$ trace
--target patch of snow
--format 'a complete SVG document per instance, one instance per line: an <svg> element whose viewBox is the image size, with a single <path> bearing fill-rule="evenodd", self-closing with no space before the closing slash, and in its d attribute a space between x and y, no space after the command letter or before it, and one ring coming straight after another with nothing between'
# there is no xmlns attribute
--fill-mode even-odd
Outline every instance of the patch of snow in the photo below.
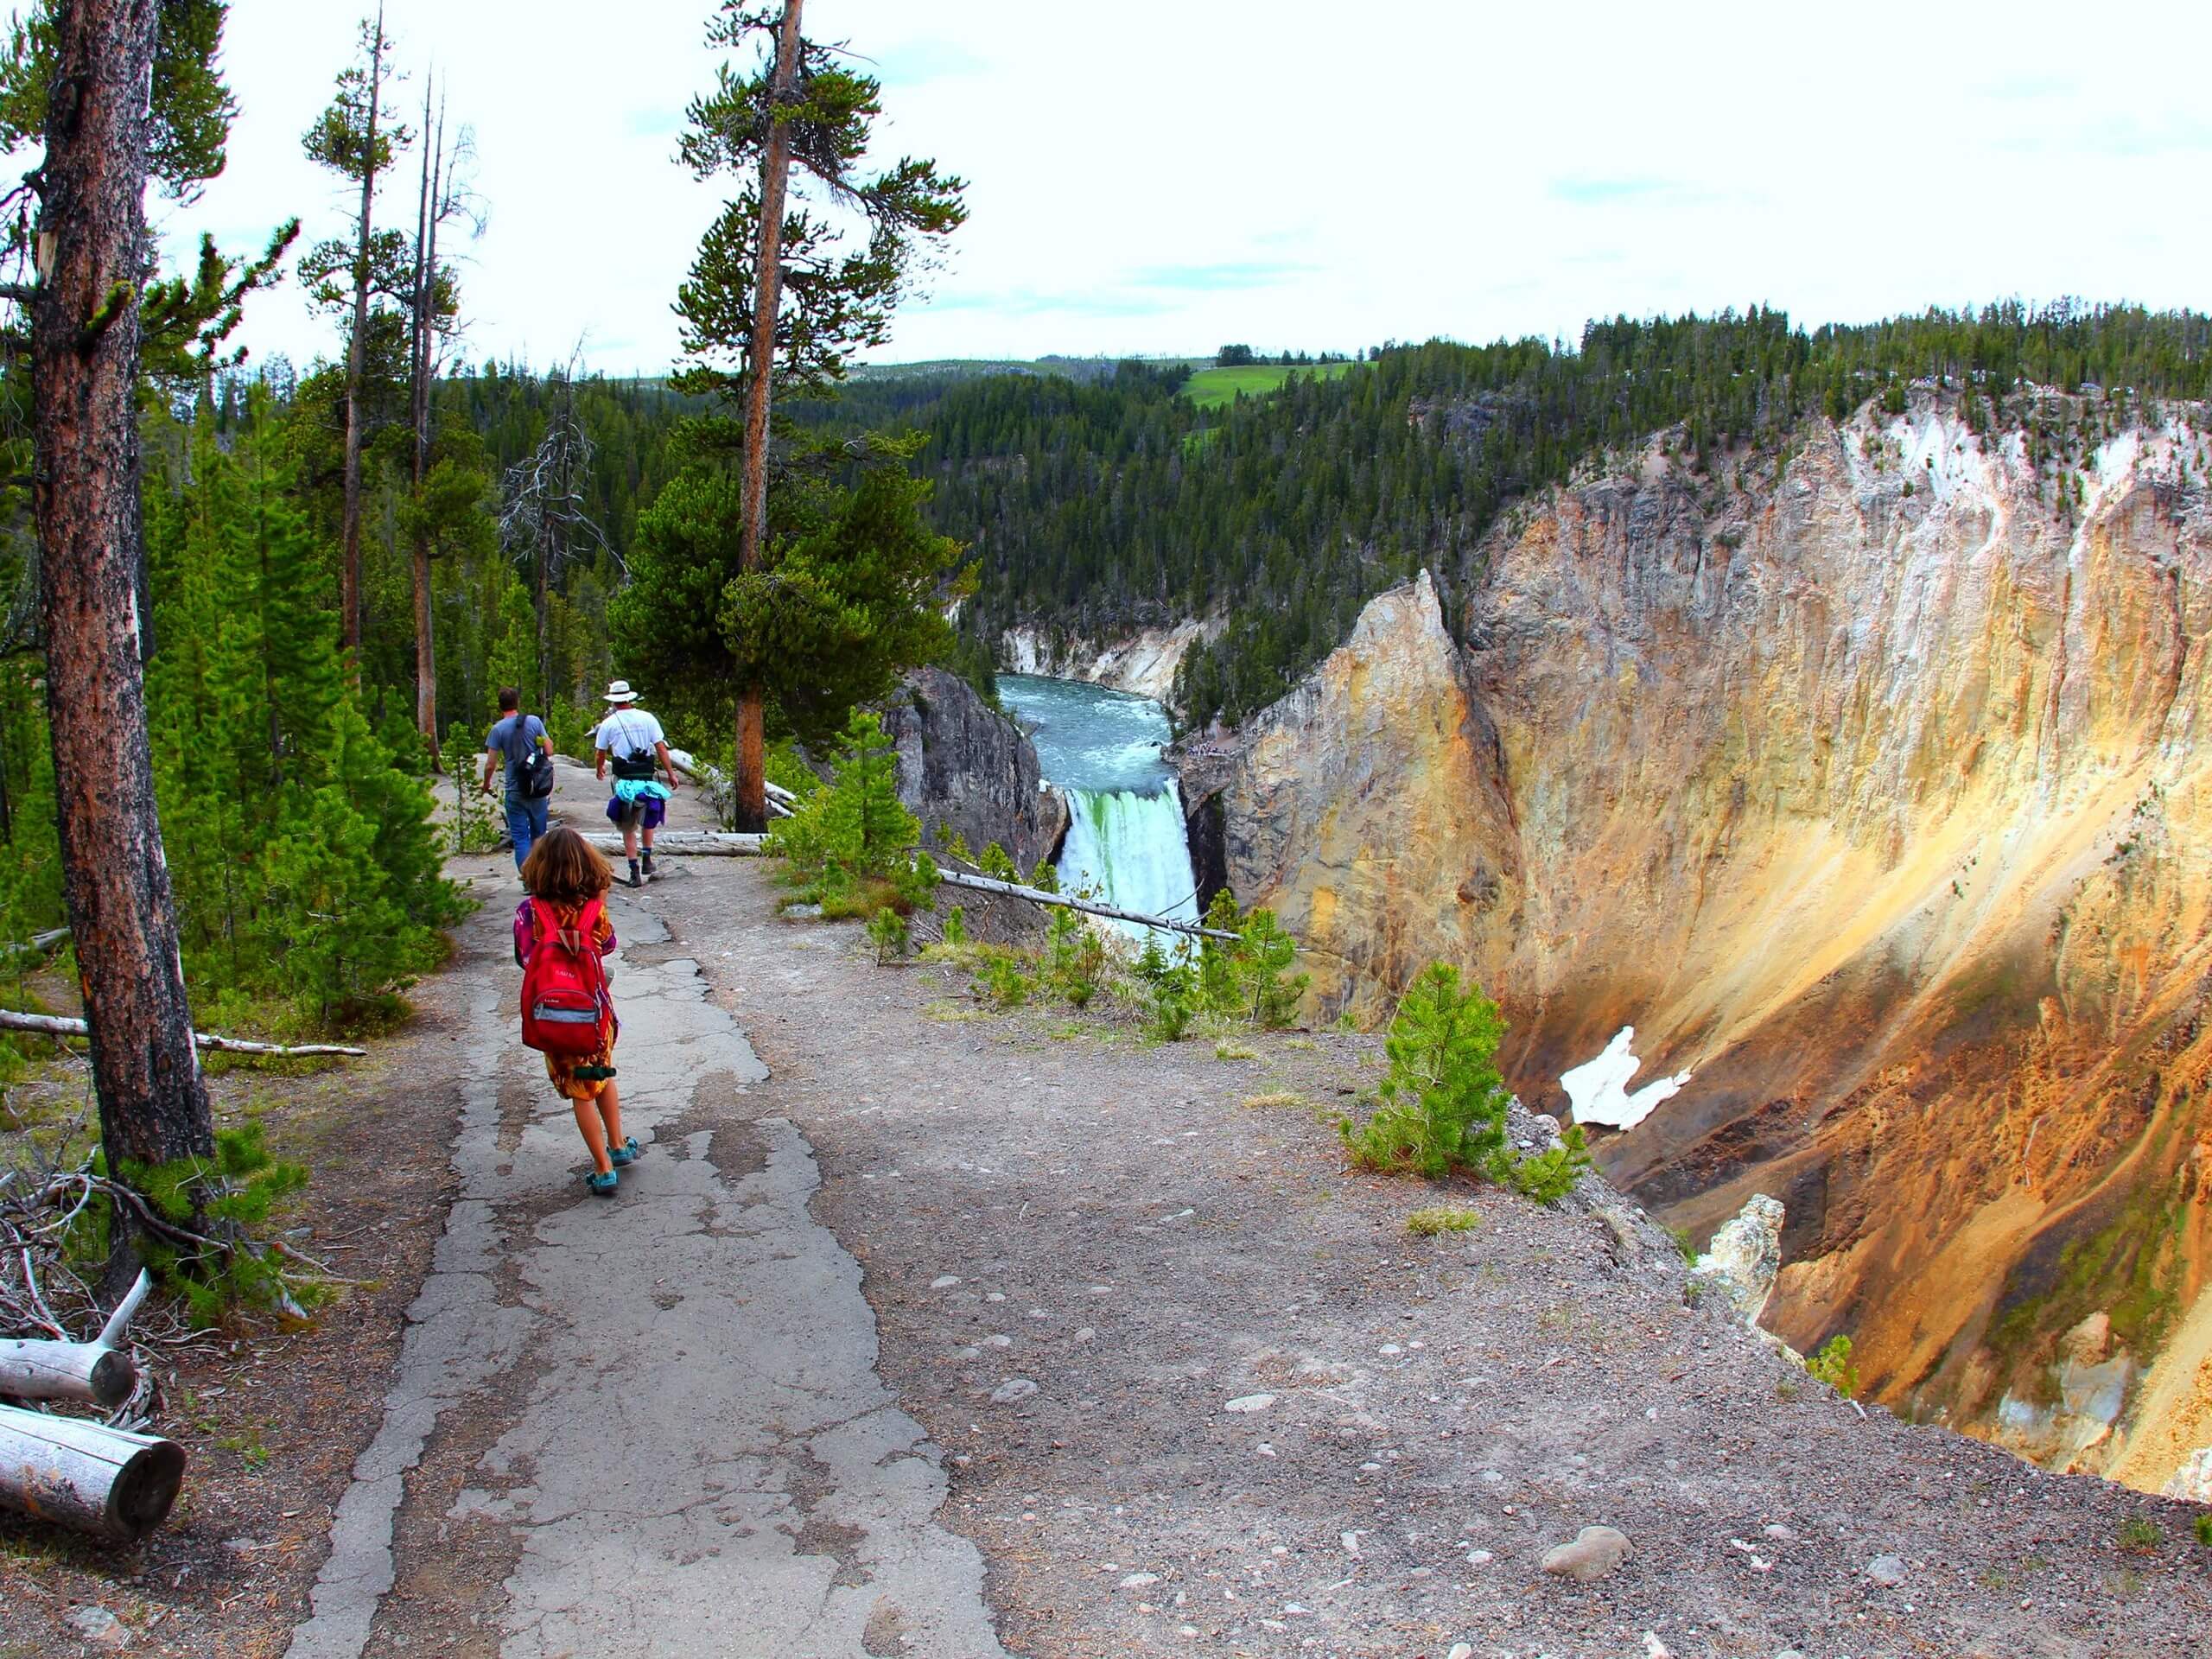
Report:
<svg viewBox="0 0 2212 1659"><path fill-rule="evenodd" d="M1688 1071L1654 1080L1631 1094L1625 1088L1643 1064L1630 1050L1635 1036L1634 1026L1624 1026L1599 1057L1561 1075L1560 1081L1571 1100L1571 1122L1625 1129L1634 1127L1692 1080Z"/></svg>

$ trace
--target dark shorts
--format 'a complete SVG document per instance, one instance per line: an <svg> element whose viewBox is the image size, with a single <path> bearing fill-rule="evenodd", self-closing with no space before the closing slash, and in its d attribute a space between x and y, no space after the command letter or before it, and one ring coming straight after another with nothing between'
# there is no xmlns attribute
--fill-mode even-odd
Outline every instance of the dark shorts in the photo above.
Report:
<svg viewBox="0 0 2212 1659"><path fill-rule="evenodd" d="M665 816L665 802L657 797L642 797L634 802L626 804L619 798L610 797L607 809L607 817L623 830L636 829L658 830Z"/></svg>

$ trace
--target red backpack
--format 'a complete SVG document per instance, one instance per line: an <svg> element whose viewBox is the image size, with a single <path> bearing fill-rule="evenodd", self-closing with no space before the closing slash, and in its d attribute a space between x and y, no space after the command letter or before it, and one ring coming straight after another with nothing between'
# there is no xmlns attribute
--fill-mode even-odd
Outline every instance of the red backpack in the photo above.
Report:
<svg viewBox="0 0 2212 1659"><path fill-rule="evenodd" d="M537 942L525 965L521 990L522 1036L526 1046L552 1054L588 1057L600 1052L613 1014L606 976L594 938L603 904L595 898L586 905L572 926L563 927L550 905L532 898Z"/></svg>

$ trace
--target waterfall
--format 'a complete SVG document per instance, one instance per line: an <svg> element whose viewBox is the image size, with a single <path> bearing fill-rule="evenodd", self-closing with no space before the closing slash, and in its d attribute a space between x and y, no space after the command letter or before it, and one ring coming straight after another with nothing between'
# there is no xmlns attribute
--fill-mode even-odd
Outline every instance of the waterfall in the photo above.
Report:
<svg viewBox="0 0 2212 1659"><path fill-rule="evenodd" d="M1057 868L1063 891L1092 890L1104 903L1172 919L1196 919L1198 914L1183 810L1177 785L1172 777L1154 791L1065 788L1071 819ZM1135 936L1148 931L1134 925L1116 924Z"/></svg>
<svg viewBox="0 0 2212 1659"><path fill-rule="evenodd" d="M1056 868L1064 891L1088 890L1116 906L1179 920L1198 918L1184 814L1175 773L1160 758L1171 734L1166 711L1154 700L1084 683L1007 673L997 681L1001 697L1033 736L1044 778L1062 791L1070 809L1071 824ZM1123 931L1140 938L1148 930L1126 924Z"/></svg>

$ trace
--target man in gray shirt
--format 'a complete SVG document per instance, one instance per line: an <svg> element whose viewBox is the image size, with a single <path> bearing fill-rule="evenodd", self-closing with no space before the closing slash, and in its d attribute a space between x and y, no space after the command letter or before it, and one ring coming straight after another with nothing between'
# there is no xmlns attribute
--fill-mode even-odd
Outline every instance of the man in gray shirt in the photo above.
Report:
<svg viewBox="0 0 2212 1659"><path fill-rule="evenodd" d="M513 842L515 864L519 871L534 842L546 834L552 778L552 747L538 717L520 713L518 690L503 687L498 694L501 718L490 731L486 742L481 786L484 794L494 793L492 781L495 767L504 760L505 774L505 815Z"/></svg>

